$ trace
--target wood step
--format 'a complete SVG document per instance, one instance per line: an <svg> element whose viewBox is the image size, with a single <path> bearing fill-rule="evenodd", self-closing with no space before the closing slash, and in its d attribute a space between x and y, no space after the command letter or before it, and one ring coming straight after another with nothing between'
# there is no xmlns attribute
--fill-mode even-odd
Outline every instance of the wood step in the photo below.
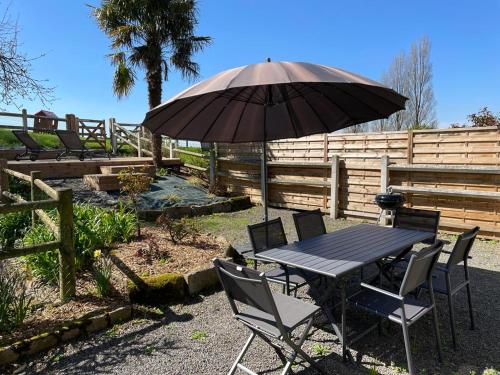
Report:
<svg viewBox="0 0 500 375"><path fill-rule="evenodd" d="M113 191L120 190L120 182L118 178L119 174L90 174L83 176L83 182L88 186L98 191ZM146 173L136 173L142 175L149 175Z"/></svg>
<svg viewBox="0 0 500 375"><path fill-rule="evenodd" d="M101 173L105 175L118 174L123 170L130 168L133 172L140 173L147 173L150 177L154 177L156 173L156 169L154 165L144 164L140 164L138 165L106 165L100 166Z"/></svg>

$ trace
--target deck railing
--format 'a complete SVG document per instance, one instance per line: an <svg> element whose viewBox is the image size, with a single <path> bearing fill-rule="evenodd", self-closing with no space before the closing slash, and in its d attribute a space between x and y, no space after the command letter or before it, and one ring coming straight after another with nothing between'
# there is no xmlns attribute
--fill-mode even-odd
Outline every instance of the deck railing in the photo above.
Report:
<svg viewBox="0 0 500 375"><path fill-rule="evenodd" d="M32 225L35 225L38 220L47 225L57 240L34 245L19 247L6 247L0 248L0 260L18 257L30 254L52 250L58 250L60 266L59 273L60 299L65 301L75 296L76 284L74 238L72 189L54 189L41 180L40 172L32 171L30 176L7 168L7 160L0 160L0 215L15 212L32 211ZM9 176L29 183L31 192L30 200L25 199L9 191ZM44 210L56 209L58 214L58 220L54 221Z"/></svg>

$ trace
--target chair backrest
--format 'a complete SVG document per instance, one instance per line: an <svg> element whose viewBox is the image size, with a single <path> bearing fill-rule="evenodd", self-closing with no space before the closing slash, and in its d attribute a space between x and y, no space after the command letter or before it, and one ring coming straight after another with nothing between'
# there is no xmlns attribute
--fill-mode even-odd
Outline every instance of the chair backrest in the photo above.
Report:
<svg viewBox="0 0 500 375"><path fill-rule="evenodd" d="M321 211L318 208L317 210L307 211L293 214L293 217L299 241L301 241L313 237L325 234L326 230Z"/></svg>
<svg viewBox="0 0 500 375"><path fill-rule="evenodd" d="M466 262L470 251L477 235L480 229L478 226L472 229L463 233L459 236L449 257L447 264L448 268L452 267L458 264L463 261Z"/></svg>
<svg viewBox="0 0 500 375"><path fill-rule="evenodd" d="M277 218L269 221L251 225L248 225L247 229L254 252L258 252L286 245L287 241L281 218Z"/></svg>
<svg viewBox="0 0 500 375"><path fill-rule="evenodd" d="M393 228L398 228L418 230L437 234L440 216L440 211L425 210L401 207L397 209L395 215L393 223ZM436 241L436 235L432 238L422 242L432 244Z"/></svg>
<svg viewBox="0 0 500 375"><path fill-rule="evenodd" d="M282 323L275 303L264 273L226 261L217 258L213 260L215 268L232 309L235 314L240 313L235 301L250 306L274 316L274 317L280 329Z"/></svg>
<svg viewBox="0 0 500 375"><path fill-rule="evenodd" d="M57 130L56 133L59 138L65 147L71 150L82 150L84 149L84 145L77 133L73 131L69 130Z"/></svg>
<svg viewBox="0 0 500 375"><path fill-rule="evenodd" d="M439 240L436 243L426 248L411 256L409 263L400 288L399 295L404 296L413 291L426 281L430 282L433 269L438 259L443 246L443 242Z"/></svg>
<svg viewBox="0 0 500 375"><path fill-rule="evenodd" d="M40 151L42 148L29 134L28 132L24 131L19 131L13 130L12 132L17 139L21 142L22 142L25 147L30 150L36 151Z"/></svg>

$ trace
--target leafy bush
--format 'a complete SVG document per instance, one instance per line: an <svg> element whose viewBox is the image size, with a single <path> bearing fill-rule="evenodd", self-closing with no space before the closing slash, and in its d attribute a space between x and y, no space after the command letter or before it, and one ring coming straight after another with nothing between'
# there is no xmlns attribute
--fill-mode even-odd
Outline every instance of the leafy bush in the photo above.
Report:
<svg viewBox="0 0 500 375"><path fill-rule="evenodd" d="M28 212L20 212L16 213L11 213L0 215L0 247L9 247L13 246L16 240L23 237L28 227L31 223L31 217Z"/></svg>
<svg viewBox="0 0 500 375"><path fill-rule="evenodd" d="M196 224L196 222L186 217L182 217L181 219L172 219L167 213L163 213L163 214L159 216L156 222L165 230L174 244L177 244L187 237L190 237L194 239L199 231L199 229Z"/></svg>
<svg viewBox="0 0 500 375"><path fill-rule="evenodd" d="M31 310L31 306L33 301L33 297L28 291L25 278L17 271L9 270L0 263L0 331L9 331L16 327L23 322Z"/></svg>
<svg viewBox="0 0 500 375"><path fill-rule="evenodd" d="M14 177L9 175L9 191L14 194L18 195L27 200L30 200L31 195L31 191L30 184L27 182Z"/></svg>
<svg viewBox="0 0 500 375"><path fill-rule="evenodd" d="M77 270L82 269L92 261L93 253L96 249L108 248L115 242L127 242L132 238L135 228L135 219L133 214L129 213L122 208L115 210L102 208L86 204L80 205L74 205L75 246L76 264ZM48 251L28 255L24 257L27 264L34 274L51 283L57 283L57 277L59 268L58 251ZM39 224L27 231L22 241L26 246L56 240L53 234L46 225Z"/></svg>

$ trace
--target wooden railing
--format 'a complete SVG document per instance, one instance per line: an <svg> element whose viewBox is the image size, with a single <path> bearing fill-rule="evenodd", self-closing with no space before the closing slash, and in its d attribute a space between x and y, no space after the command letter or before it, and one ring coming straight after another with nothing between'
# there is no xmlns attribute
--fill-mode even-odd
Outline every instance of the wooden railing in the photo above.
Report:
<svg viewBox="0 0 500 375"><path fill-rule="evenodd" d="M35 245L20 247L6 247L0 248L0 260L18 257L30 254L52 250L59 250L59 259L60 263L59 276L60 296L61 300L66 301L75 296L76 284L73 215L73 205L72 198L73 194L71 189L54 189L41 180L40 172L32 171L29 176L7 168L7 160L0 160L0 215L15 212L32 211L32 225L35 225L38 220L47 225L54 234L56 240ZM9 191L9 176L30 183L31 196L29 201ZM58 220L54 221L44 210L56 208L58 215Z"/></svg>
<svg viewBox="0 0 500 375"><path fill-rule="evenodd" d="M40 131L47 130L54 130L58 128L60 122L66 123L67 118L49 118L42 116L37 116L32 114L28 114L27 109L22 109L21 113L5 112L0 112L1 118L7 117L8 118L12 118L15 122L19 121L19 124L5 124L1 119L0 129L15 130L36 130ZM45 121L50 119L50 125L46 127L42 127L40 123Z"/></svg>
<svg viewBox="0 0 500 375"><path fill-rule="evenodd" d="M77 131L84 144L91 142L97 143L99 147L105 150L107 147L106 143L107 139L106 131L105 120L81 119L77 117L76 119L77 125Z"/></svg>

